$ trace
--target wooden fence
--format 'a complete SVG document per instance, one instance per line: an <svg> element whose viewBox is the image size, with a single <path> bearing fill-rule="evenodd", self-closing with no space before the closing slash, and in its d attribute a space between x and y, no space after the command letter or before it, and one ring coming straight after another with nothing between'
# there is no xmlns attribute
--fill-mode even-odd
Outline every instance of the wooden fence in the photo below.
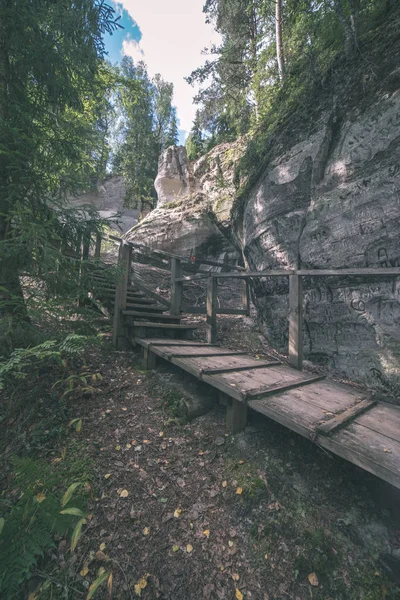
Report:
<svg viewBox="0 0 400 600"><path fill-rule="evenodd" d="M171 315L179 315L183 312L189 314L206 314L207 343L215 343L217 338L217 314L249 315L250 307L250 296L249 279L262 278L289 277L289 292L288 347L289 365L301 371L303 363L303 277L375 277L379 278L400 277L400 268L361 268L339 269L314 269L249 271L242 267L205 259L193 261L193 257L185 257L159 250L155 250L143 245L125 241L112 235L107 238L120 243L119 256L119 265L122 271L122 275L118 282L116 290L113 336L117 337L121 328L121 311L126 308L126 293L132 277L132 262L158 262L159 266L170 273L171 289L170 301L147 288L133 277L133 283L169 308ZM218 307L218 280L226 278L243 280L242 307L237 309ZM206 305L204 309L193 306L183 306L183 293L185 283L205 279L207 283ZM95 257L100 257L101 239L97 235L95 245ZM199 272L201 265L227 270L211 270ZM188 276L183 272L188 271Z"/></svg>

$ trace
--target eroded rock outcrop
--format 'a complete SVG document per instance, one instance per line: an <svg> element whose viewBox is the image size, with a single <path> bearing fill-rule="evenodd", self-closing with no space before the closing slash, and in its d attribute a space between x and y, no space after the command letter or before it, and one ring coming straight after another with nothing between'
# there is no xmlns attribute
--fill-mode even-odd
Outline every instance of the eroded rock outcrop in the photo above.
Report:
<svg viewBox="0 0 400 600"><path fill-rule="evenodd" d="M400 267L400 74L397 70L389 75L373 97L345 107L333 103L322 111L312 133L297 131L290 143L278 144L260 178L242 198L239 207L235 200L234 172L246 140L216 147L192 165L186 165L190 194L182 195L182 188L175 200L156 209L126 236L182 254L200 254L237 260L241 255L252 270L296 268ZM394 394L400 392L400 278L359 278L331 277L304 280L305 358L345 377ZM281 351L287 351L288 284L286 279L254 281L253 297L262 327L270 342ZM182 149L181 160L186 160Z"/></svg>

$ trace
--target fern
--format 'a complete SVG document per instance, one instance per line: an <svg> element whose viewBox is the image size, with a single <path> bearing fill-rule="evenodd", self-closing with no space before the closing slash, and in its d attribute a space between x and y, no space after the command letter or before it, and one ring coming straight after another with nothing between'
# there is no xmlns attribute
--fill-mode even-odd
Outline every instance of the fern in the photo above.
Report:
<svg viewBox="0 0 400 600"><path fill-rule="evenodd" d="M46 554L50 548L54 547L54 536L64 536L74 524L75 520L73 516L66 514L60 514L62 493L54 490L61 490L60 485L66 486L62 470L58 473L53 472L46 463L26 458L13 458L15 483L21 495L16 504L10 509L4 501L0 507L4 513L5 521L4 528L0 536L0 597L10 599L16 598L21 584L28 579L38 560Z"/></svg>

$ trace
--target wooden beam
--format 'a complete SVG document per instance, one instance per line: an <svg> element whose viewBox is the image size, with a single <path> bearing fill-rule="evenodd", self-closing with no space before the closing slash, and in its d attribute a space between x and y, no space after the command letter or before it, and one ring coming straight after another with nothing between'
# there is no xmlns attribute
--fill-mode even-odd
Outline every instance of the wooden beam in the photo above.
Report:
<svg viewBox="0 0 400 600"><path fill-rule="evenodd" d="M154 369L156 366L156 354L154 354L151 350L151 348L147 348L143 347L141 349L143 365L145 369L150 370Z"/></svg>
<svg viewBox="0 0 400 600"><path fill-rule="evenodd" d="M300 276L296 274L289 277L289 365L294 368L301 370L302 368L303 356L303 314L303 304L302 281Z"/></svg>
<svg viewBox="0 0 400 600"><path fill-rule="evenodd" d="M217 307L216 314L239 315L247 315L248 313L246 310L242 309L218 308ZM206 307L184 306L182 308L182 313L191 314L206 314Z"/></svg>
<svg viewBox="0 0 400 600"><path fill-rule="evenodd" d="M227 351L208 353L200 352L195 354L181 353L175 353L170 355L170 358L199 358L203 357L210 358L208 357L230 356L234 356L247 355L247 352L243 351L231 351ZM179 339L176 344L179 345Z"/></svg>
<svg viewBox="0 0 400 600"><path fill-rule="evenodd" d="M122 242L120 246L118 264L121 267L122 273L116 287L114 308L113 331L113 344L117 349L120 345L119 338L124 338L124 331L122 319L122 311L126 309L129 272L131 267L132 247Z"/></svg>
<svg viewBox="0 0 400 600"><path fill-rule="evenodd" d="M369 398L362 400L353 406L347 409L341 413L333 417L326 422L316 427L315 433L320 434L327 435L338 430L341 427L345 425L347 426L351 420L373 407L378 401Z"/></svg>
<svg viewBox="0 0 400 600"><path fill-rule="evenodd" d="M217 325L216 321L217 313L217 287L218 283L216 278L212 277L209 277L207 283L207 309L206 326L207 342L212 344L216 342L217 336Z"/></svg>
<svg viewBox="0 0 400 600"><path fill-rule="evenodd" d="M170 314L175 316L176 315L180 315L182 306L183 285L182 281L177 281L177 279L182 277L182 267L180 259L174 258L170 258L171 272L171 293Z"/></svg>
<svg viewBox="0 0 400 600"><path fill-rule="evenodd" d="M226 411L226 428L227 432L233 434L238 433L246 427L247 423L248 413L248 405L233 398L228 398L227 406Z"/></svg>
<svg viewBox="0 0 400 600"><path fill-rule="evenodd" d="M307 378L302 380L292 381L285 384L275 384L262 388L250 390L245 393L245 399L248 400L256 398L273 394L276 394L287 391L291 389L300 387L314 383L321 380L325 378L325 376L311 376Z"/></svg>
<svg viewBox="0 0 400 600"><path fill-rule="evenodd" d="M243 308L244 312L245 310L245 315L248 316L250 315L250 291L249 286L248 279L244 279L243 282L242 298Z"/></svg>
<svg viewBox="0 0 400 600"><path fill-rule="evenodd" d="M320 269L298 270L297 274L301 276L354 276L400 276L400 268L387 268L383 267L381 268L377 268L333 269Z"/></svg>
<svg viewBox="0 0 400 600"><path fill-rule="evenodd" d="M291 275L296 272L293 270L271 270L269 271L251 271L236 273L230 273L210 272L211 276L219 279L224 278L232 278L243 279L257 277L283 277Z"/></svg>
<svg viewBox="0 0 400 600"><path fill-rule="evenodd" d="M238 366L222 368L207 368L201 370L201 375L206 374L206 375L217 374L232 372L236 372L255 369L277 366L281 364L279 361L274 361L268 363L264 362L256 365ZM191 356L187 358L193 358Z"/></svg>

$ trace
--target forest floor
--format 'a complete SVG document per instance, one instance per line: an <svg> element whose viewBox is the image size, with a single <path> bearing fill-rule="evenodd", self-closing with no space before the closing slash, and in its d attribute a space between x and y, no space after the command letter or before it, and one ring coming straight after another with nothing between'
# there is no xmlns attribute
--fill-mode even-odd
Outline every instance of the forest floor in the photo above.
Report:
<svg viewBox="0 0 400 600"><path fill-rule="evenodd" d="M78 482L77 503L88 514L74 552L70 552L70 537L56 532L55 543L33 569L31 579L17 598L34 600L86 598L91 583L104 579L93 597L123 599L226 600L394 600L400 598L400 496L398 491L358 468L331 455L292 432L253 412L245 432L233 436L224 434L224 408L217 405L205 415L186 423L178 410L186 388L178 371L162 366L151 372L142 370L137 354L113 351L107 334L101 345L87 350L83 359L75 359L68 367L68 373L89 373L91 382L64 396L58 371L37 372L19 386L14 413L4 414L1 424L1 502L16 503L21 494L16 479L15 456L31 459L43 470L35 498L45 507L44 497L57 493L60 498L71 483ZM244 349L260 356L269 351L249 318L219 317L221 344ZM63 476L57 489L51 489L44 476L49 469Z"/></svg>

